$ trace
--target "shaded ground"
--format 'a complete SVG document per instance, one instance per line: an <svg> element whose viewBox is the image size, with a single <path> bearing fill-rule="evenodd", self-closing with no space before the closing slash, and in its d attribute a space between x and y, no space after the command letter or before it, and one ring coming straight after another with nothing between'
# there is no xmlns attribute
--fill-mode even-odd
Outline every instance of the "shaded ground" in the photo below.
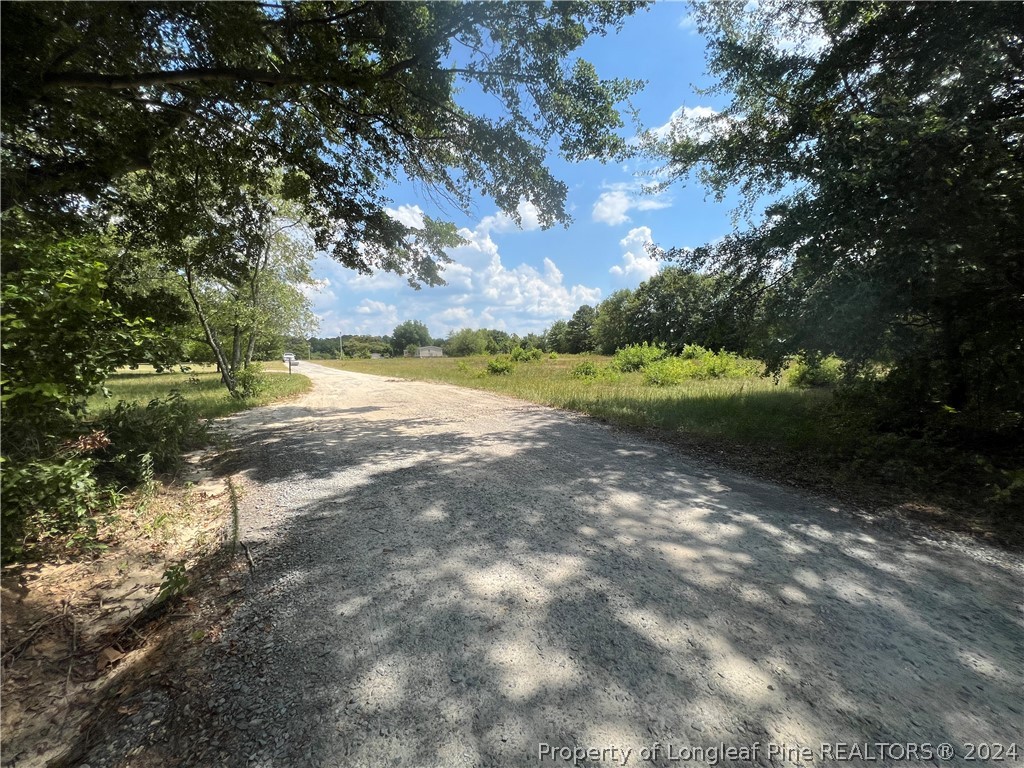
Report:
<svg viewBox="0 0 1024 768"><path fill-rule="evenodd" d="M773 764L821 764L821 742L952 743L960 757L941 764L964 765L964 743L1021 743L1023 674L1022 562L1018 556L953 538L926 540L908 530L888 531L818 500L692 462L663 446L616 432L588 419L475 391L334 371L303 363L316 389L297 401L231 417L236 447L223 469L244 476L241 535L255 563L244 600L216 639L185 660L179 676L120 703L125 713L94 733L81 762L96 766L384 766L537 765L543 746L617 749L585 764L631 764L655 742L676 748L762 745L754 763L768 764L767 743L788 746ZM663 748L648 765L682 765ZM711 765L708 753L690 765Z"/></svg>
<svg viewBox="0 0 1024 768"><path fill-rule="evenodd" d="M0 590L0 661L2 672L2 766L45 765L65 754L76 740L79 727L92 716L104 691L116 691L130 685L139 674L155 638L168 618L156 604L166 569L179 562L188 564L219 548L227 516L228 489L222 479L209 479L198 465L204 452L192 454L183 477L174 483L158 485L152 494L131 496L119 510L119 519L106 523L98 535L104 546L91 556L82 554L67 560L54 555L44 562L19 563L3 568Z"/></svg>

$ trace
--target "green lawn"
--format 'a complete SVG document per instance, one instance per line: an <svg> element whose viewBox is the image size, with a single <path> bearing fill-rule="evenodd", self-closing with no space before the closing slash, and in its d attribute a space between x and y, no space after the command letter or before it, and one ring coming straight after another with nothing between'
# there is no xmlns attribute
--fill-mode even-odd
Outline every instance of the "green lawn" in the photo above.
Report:
<svg viewBox="0 0 1024 768"><path fill-rule="evenodd" d="M658 387L644 384L640 373L619 374L590 380L571 377L571 370L586 358L603 368L612 358L596 356L564 356L518 364L510 375L490 375L486 370L488 357L314 361L327 366L359 372L446 383L497 392L535 402L590 414L621 425L657 428L711 438L721 438L740 443L781 444L792 449L812 450L834 439L820 414L832 396L828 390L807 390L774 383L771 378L753 377L744 379L688 381L676 386Z"/></svg>
<svg viewBox="0 0 1024 768"><path fill-rule="evenodd" d="M178 389L196 408L202 418L216 418L308 391L312 384L307 377L298 374L286 375L281 362L264 363L264 370L268 371L266 390L257 397L244 400L232 398L222 384L214 366L192 365L188 373L176 372L157 373L151 367L143 366L136 370L126 370L111 376L105 384L112 397L108 398L99 393L90 398L88 406L90 412L97 412L106 407L112 407L119 401L146 403L155 398L167 397L171 390Z"/></svg>

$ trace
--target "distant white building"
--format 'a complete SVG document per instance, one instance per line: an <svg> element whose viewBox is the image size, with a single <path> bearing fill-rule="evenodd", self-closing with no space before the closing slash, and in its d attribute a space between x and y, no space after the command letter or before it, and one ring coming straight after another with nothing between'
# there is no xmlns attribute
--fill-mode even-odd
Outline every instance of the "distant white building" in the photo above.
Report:
<svg viewBox="0 0 1024 768"><path fill-rule="evenodd" d="M420 346L416 352L415 357L425 358L426 357L444 357L443 352L441 347L435 346Z"/></svg>
<svg viewBox="0 0 1024 768"><path fill-rule="evenodd" d="M370 356L371 359L380 359L382 358L382 354L380 353L371 353Z"/></svg>

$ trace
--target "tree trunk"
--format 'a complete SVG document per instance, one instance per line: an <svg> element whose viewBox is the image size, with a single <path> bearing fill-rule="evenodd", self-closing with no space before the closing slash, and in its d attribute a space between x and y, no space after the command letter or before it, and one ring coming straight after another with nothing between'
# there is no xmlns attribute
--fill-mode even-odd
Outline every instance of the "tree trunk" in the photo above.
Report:
<svg viewBox="0 0 1024 768"><path fill-rule="evenodd" d="M257 337L257 323L255 319L259 314L258 304L259 300L259 279L262 272L267 265L271 252L271 241L269 237L261 253L256 259L253 271L250 276L249 287L252 318L244 360L244 364L246 368L251 364Z"/></svg>
<svg viewBox="0 0 1024 768"><path fill-rule="evenodd" d="M244 365L247 369L251 363L256 343L256 333L254 329L249 336L245 354Z"/></svg>
<svg viewBox="0 0 1024 768"><path fill-rule="evenodd" d="M240 326L236 324L233 328L232 349L231 363L232 365L232 375L236 375L240 369L242 350L242 331Z"/></svg>
<svg viewBox="0 0 1024 768"><path fill-rule="evenodd" d="M191 266L187 262L185 267L186 285L187 290L203 329L206 340L213 352L220 372L222 381L232 396L236 395L236 384L232 370L229 366L215 331L210 325L194 288Z"/></svg>

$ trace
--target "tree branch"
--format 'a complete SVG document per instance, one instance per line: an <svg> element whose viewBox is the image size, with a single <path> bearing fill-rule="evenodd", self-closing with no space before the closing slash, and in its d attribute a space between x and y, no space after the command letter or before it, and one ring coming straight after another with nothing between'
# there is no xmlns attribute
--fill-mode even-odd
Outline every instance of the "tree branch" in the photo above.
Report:
<svg viewBox="0 0 1024 768"><path fill-rule="evenodd" d="M48 73L43 77L44 88L75 88L113 91L146 87L202 82L249 82L275 86L285 86L319 84L332 84L346 87L363 83L363 79L353 79L348 82L338 78L318 78L305 75L286 74L232 67L216 68L193 67L179 70L146 72L133 74L101 74L81 72L68 72Z"/></svg>

